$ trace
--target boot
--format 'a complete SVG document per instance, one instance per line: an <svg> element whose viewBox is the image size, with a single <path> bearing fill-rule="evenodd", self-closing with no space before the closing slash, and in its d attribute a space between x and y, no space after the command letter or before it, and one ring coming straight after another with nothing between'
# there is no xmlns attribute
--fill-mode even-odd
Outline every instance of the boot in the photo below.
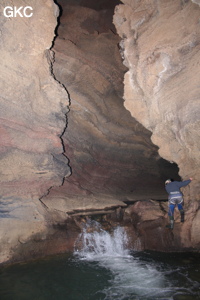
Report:
<svg viewBox="0 0 200 300"><path fill-rule="evenodd" d="M165 226L168 228L173 229L174 227L174 220L173 216L170 216L170 224Z"/></svg>
<svg viewBox="0 0 200 300"><path fill-rule="evenodd" d="M182 210L180 210L181 218L181 222L184 222L184 211Z"/></svg>

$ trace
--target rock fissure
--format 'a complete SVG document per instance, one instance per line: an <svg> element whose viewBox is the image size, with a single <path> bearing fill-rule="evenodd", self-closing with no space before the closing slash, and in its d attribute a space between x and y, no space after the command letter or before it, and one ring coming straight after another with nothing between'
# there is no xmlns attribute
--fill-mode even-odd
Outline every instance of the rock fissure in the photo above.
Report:
<svg viewBox="0 0 200 300"><path fill-rule="evenodd" d="M63 150L60 135L66 125L65 115L67 111L68 99L63 87L52 76L52 52L45 50L51 48L55 27L57 23L57 7L52 0L46 1L42 0L39 7L36 0L31 3L35 16L26 20L19 17L8 19L2 15L3 22L1 26L3 39L0 44L0 50L2 59L1 70L1 111L0 115L1 123L1 145L0 149L1 167L1 203L7 203L7 212L1 210L0 219L0 237L2 241L0 252L0 262L8 260L15 256L14 248L21 241L28 241L34 233L47 232L46 213L46 208L39 199L48 191L49 187L61 184L64 176L68 174L68 159L63 160L62 154ZM1 2L0 9L2 13L5 3ZM24 5L23 1L18 0L18 5ZM8 1L7 5L12 6L12 1ZM13 202L16 206L13 211Z"/></svg>
<svg viewBox="0 0 200 300"><path fill-rule="evenodd" d="M0 262L29 257L34 253L34 257L39 256L45 248L46 254L60 252L72 249L76 234L81 230L71 218L76 215L81 221L81 215L106 213L105 220L114 227L118 222L127 229L131 238L129 246L136 250L148 249L166 251L182 250L192 248L198 249L200 243L198 231L199 207L199 86L198 82L199 66L199 6L192 1L182 4L178 1L140 1L130 0L116 1L58 0L57 5L51 0L33 1L34 17L27 20L21 18L1 19L2 39L0 43L0 49L2 60L0 76L1 100L0 104L1 140L0 156L1 160L1 182L0 223L1 251ZM175 215L175 228L173 233L166 229L167 219L167 195L164 189L164 181L168 178L180 179L178 171L183 179L194 178L190 187L184 189L186 216L184 225L180 223L178 211ZM58 6L62 11L58 20ZM18 0L18 5L23 5L23 0ZM12 5L12 1L8 0L8 5ZM119 212L121 206L123 211Z"/></svg>

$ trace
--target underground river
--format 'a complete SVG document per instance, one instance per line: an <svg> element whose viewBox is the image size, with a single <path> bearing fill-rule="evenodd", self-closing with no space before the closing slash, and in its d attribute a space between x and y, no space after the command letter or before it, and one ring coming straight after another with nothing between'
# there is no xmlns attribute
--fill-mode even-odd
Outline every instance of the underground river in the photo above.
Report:
<svg viewBox="0 0 200 300"><path fill-rule="evenodd" d="M71 300L110 300L114 299L125 300L154 300L158 299L167 300L173 299L178 300L200 299L200 257L198 253L167 253L151 252L147 251L143 252L133 252L126 249L127 237L122 227L116 227L111 234L104 230L98 222L90 220L85 226L76 243L73 254L62 255L51 257L41 260L9 266L4 266L0 268L0 300L53 300L55 299L62 300L66 299Z"/></svg>

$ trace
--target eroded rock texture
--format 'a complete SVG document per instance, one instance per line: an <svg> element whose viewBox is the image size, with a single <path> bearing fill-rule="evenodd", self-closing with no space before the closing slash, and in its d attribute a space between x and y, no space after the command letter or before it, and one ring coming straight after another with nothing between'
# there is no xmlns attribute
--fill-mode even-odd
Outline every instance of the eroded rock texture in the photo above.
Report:
<svg viewBox="0 0 200 300"><path fill-rule="evenodd" d="M69 175L70 171L67 158L63 154L63 147L60 137L66 125L66 116L68 101L68 97L65 90L51 75L50 69L51 53L48 49L51 47L55 28L57 24L58 8L52 0L44 1L31 1L34 15L30 18L14 17L6 18L3 14L3 8L7 6L13 6L13 1L7 0L0 3L1 16L0 21L1 32L0 47L1 58L0 85L1 94L0 99L1 144L0 153L1 190L0 211L0 237L1 241L0 250L0 261L9 259L12 254L11 248L18 243L24 243L30 236L46 230L45 212L39 200L42 195L46 194L50 186L61 185L64 176ZM19 0L14 2L17 7L24 6L24 1Z"/></svg>
<svg viewBox="0 0 200 300"><path fill-rule="evenodd" d="M171 0L167 1L145 1L123 0L123 4L116 7L114 18L114 22L118 33L122 39L120 44L124 63L129 70L125 75L124 79L125 89L124 94L125 106L137 120L152 132L152 140L159 148L159 154L166 159L177 163L180 169L179 173L184 180L192 176L194 179L191 185L185 192L185 199L193 201L199 199L199 182L200 158L199 154L200 144L200 101L199 97L200 93L199 83L200 65L200 28L199 24L200 12L199 1L175 1Z"/></svg>
<svg viewBox="0 0 200 300"><path fill-rule="evenodd" d="M72 169L72 175L66 179L62 187L51 190L48 196L41 200L50 208L68 212L80 210L93 210L107 208L124 204L118 200L127 200L153 198L161 199L167 197L163 187L164 178L172 175L176 169L173 165L162 160L157 153L157 147L150 142L150 132L138 123L123 106L123 77L127 69L123 64L119 51L119 45L120 39L116 32L112 22L114 8L107 7L108 1L91 2L87 1L80 1L79 5L74 5L69 1L58 1L62 8L62 13L57 37L54 44L55 60L53 71L57 80L64 84L70 96L71 102L67 130L63 137L65 152L70 161Z"/></svg>
<svg viewBox="0 0 200 300"><path fill-rule="evenodd" d="M122 226L124 226L129 236L130 243L130 247L137 251L142 251L147 249L155 251L189 251L199 249L200 245L199 226L199 216L198 203L196 202L192 205L185 207L185 222L181 223L179 210L175 208L174 221L175 219L173 231L165 226L169 224L168 215L168 203L161 201L157 202L149 200L151 201L139 201L125 209Z"/></svg>
<svg viewBox="0 0 200 300"><path fill-rule="evenodd" d="M197 200L198 150L198 91L197 87L198 31L197 17L199 10L198 5L187 1L123 1L126 5L119 5L115 14L115 24L122 40L118 35L112 22L114 7L118 1L90 0L70 1L58 0L62 13L57 31L58 36L54 42L55 62L52 67L53 52L49 51L53 41L58 12L57 7L52 0L32 0L31 4L33 8L33 17L28 19L0 17L1 33L0 48L2 61L1 66L1 147L0 151L1 165L0 239L1 237L0 262L8 260L13 256L18 260L73 249L74 241L80 229L77 219L70 218L69 214L86 214L92 211L110 210L114 207L125 208L122 224L128 222L134 249L139 250L147 249L164 250L170 245L172 250L190 247L199 247L199 202L187 203L186 223L176 227L175 235L164 228L167 221L167 205L145 200L150 199L167 199L163 184L166 178L173 177L178 178L176 165L163 160L158 154L158 147L151 142L151 130L153 142L159 146L161 155L168 160L177 162L180 167L182 176L194 176L190 194ZM1 14L6 5L13 5L12 1L0 1ZM131 200L143 200L126 209L126 202ZM123 79L125 73L125 80L125 110L123 99ZM159 249L154 237L162 238L162 245ZM70 96L70 111L66 126L66 115ZM24 5L24 1L19 0L14 3L19 7ZM119 52L125 57L124 66ZM189 25L185 26L185 17ZM111 219L113 214L106 216Z"/></svg>

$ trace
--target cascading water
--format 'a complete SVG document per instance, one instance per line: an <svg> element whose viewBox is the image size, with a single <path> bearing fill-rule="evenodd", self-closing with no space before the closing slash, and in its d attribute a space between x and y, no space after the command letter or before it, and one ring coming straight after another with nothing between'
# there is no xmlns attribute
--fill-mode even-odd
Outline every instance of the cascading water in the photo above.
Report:
<svg viewBox="0 0 200 300"><path fill-rule="evenodd" d="M78 250L75 250L75 254L80 260L84 260L88 262L97 262L99 266L105 268L111 272L112 278L109 282L109 287L108 287L102 291L105 297L100 299L109 300L110 299L129 300L151 300L160 299L164 300L181 299L191 299L189 298L178 298L186 294L188 295L188 288L176 286L176 282L172 282L170 275L177 271L169 269L165 266L163 270L163 264L157 264L155 262L149 262L142 260L135 255L131 254L127 247L128 238L123 228L118 227L111 233L109 233L103 229L99 223L94 221L89 221L85 226L76 244L81 244L82 248ZM187 286L191 283L187 282Z"/></svg>
<svg viewBox="0 0 200 300"><path fill-rule="evenodd" d="M89 221L85 226L82 233L77 241L74 255L68 254L61 256L52 257L24 264L0 267L0 300L33 300L37 299L48 300L145 300L200 300L200 257L198 253L166 253L136 252L132 253L127 249L128 241L125 231L120 227L118 227L110 233L103 229L100 224L94 221Z"/></svg>
<svg viewBox="0 0 200 300"><path fill-rule="evenodd" d="M113 235L104 230L98 222L89 220L84 226L83 231L79 237L79 241L82 245L82 250L75 254L79 254L80 258L84 258L88 260L95 260L107 257L114 257L127 256L129 251L125 249L128 241L127 237L122 227L118 227L113 231Z"/></svg>

